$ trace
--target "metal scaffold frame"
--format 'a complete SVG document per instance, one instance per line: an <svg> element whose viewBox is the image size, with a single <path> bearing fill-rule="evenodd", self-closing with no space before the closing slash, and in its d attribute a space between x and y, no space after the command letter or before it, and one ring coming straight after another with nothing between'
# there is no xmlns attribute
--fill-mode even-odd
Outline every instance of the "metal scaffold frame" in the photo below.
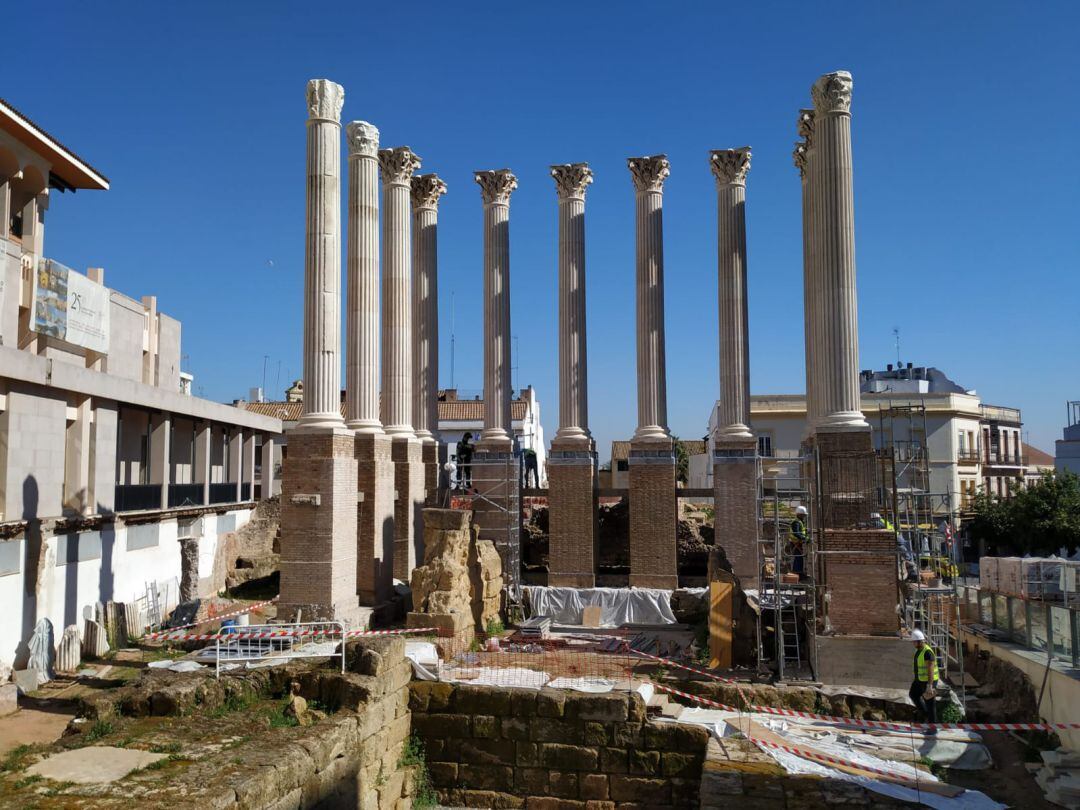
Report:
<svg viewBox="0 0 1080 810"><path fill-rule="evenodd" d="M896 531L901 555L901 577L907 580L903 557L909 552L915 563L916 572L923 570L924 565L945 579L951 580L958 571L958 544L952 541L956 516L952 509L952 491L934 492L931 488L931 467L925 403L898 405L891 403L879 406L879 499L882 515ZM956 630L959 626L959 604L952 585L928 586L918 578L904 587L903 617L909 630L920 629L937 654L943 681L952 672L958 673L960 687L963 692L963 646ZM904 432L908 438L897 438Z"/></svg>
<svg viewBox="0 0 1080 810"><path fill-rule="evenodd" d="M471 494L475 510L476 501L482 501L493 510L501 513L504 519L503 531L487 524L482 528L490 534L499 531L500 537L492 538L503 564L505 604L509 615L523 615L523 603L520 537L521 506L520 483L521 466L519 457L508 453L501 463L502 477L486 478L477 476L477 470L499 469L499 462L486 462L472 465L471 489L466 490Z"/></svg>
<svg viewBox="0 0 1080 810"><path fill-rule="evenodd" d="M816 472L815 456L757 458L757 547L759 619L757 623L758 668L773 665L778 680L813 680L817 671L817 634L816 581L818 537L815 511L812 507L814 490L808 471ZM803 550L803 573L800 582L785 581L784 575L792 573L794 558L790 532L795 510L798 505L807 506L806 539ZM768 643L765 625L767 610L773 612L772 645Z"/></svg>

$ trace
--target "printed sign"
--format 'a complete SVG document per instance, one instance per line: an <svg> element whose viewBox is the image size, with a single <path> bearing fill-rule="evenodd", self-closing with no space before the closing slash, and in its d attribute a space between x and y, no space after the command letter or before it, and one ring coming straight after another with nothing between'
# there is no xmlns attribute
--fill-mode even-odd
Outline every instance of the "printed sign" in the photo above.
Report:
<svg viewBox="0 0 1080 810"><path fill-rule="evenodd" d="M42 259L35 274L33 331L103 354L108 353L110 293L107 288L50 259Z"/></svg>

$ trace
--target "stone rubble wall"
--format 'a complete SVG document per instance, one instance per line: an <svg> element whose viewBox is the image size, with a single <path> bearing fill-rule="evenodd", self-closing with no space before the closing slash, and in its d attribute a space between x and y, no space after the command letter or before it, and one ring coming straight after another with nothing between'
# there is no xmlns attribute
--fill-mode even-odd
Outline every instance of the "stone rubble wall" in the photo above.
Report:
<svg viewBox="0 0 1080 810"><path fill-rule="evenodd" d="M478 632L486 632L489 622L500 619L502 589L504 585L502 561L492 541L480 539L475 527L469 551L469 567L472 610Z"/></svg>
<svg viewBox="0 0 1080 810"><path fill-rule="evenodd" d="M708 733L703 727L648 721L641 696L627 693L590 694L555 689L527 690L416 681L409 685L414 734L424 742L431 781L444 805L493 808L533 808L607 810L638 808L696 808Z"/></svg>
<svg viewBox="0 0 1080 810"><path fill-rule="evenodd" d="M184 806L228 810L298 810L351 807L360 810L403 810L412 806L413 771L399 764L411 729L408 684L412 676L411 664L404 658L404 640L399 637L377 637L350 641L346 649L346 674L328 668L307 668L296 664L223 675L219 680L205 672L181 674L152 670L137 683L84 701L80 713L91 720L111 717L182 716L209 711L225 704L230 695L245 693L274 698L286 694L291 681L300 682L300 695L309 701L316 700L333 713L311 726L278 729L223 752L220 757L201 759L177 775L168 788L170 796L184 795ZM155 806L153 796L146 796L147 806Z"/></svg>

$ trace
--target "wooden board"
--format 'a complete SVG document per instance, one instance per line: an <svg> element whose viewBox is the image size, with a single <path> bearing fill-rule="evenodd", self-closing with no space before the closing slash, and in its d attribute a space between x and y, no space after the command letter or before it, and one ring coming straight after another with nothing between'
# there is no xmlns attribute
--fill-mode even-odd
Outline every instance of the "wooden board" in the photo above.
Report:
<svg viewBox="0 0 1080 810"><path fill-rule="evenodd" d="M710 664L712 668L726 669L732 666L732 616L734 583L715 580L709 583L709 642Z"/></svg>
<svg viewBox="0 0 1080 810"><path fill-rule="evenodd" d="M588 605L583 608L582 617L582 625L586 627L599 627L601 623L602 610L601 606Z"/></svg>

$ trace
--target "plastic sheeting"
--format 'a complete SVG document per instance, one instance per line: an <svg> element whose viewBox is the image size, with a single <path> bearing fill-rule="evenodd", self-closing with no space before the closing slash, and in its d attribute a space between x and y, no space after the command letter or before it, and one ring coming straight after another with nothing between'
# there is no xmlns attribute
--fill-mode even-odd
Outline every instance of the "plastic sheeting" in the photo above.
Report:
<svg viewBox="0 0 1080 810"><path fill-rule="evenodd" d="M581 589L561 587L527 586L523 588L532 616L548 616L557 624L570 625L581 625L583 610L586 606L601 606L601 627L617 627L626 624L664 625L678 623L670 606L672 590L636 588L593 588Z"/></svg>

